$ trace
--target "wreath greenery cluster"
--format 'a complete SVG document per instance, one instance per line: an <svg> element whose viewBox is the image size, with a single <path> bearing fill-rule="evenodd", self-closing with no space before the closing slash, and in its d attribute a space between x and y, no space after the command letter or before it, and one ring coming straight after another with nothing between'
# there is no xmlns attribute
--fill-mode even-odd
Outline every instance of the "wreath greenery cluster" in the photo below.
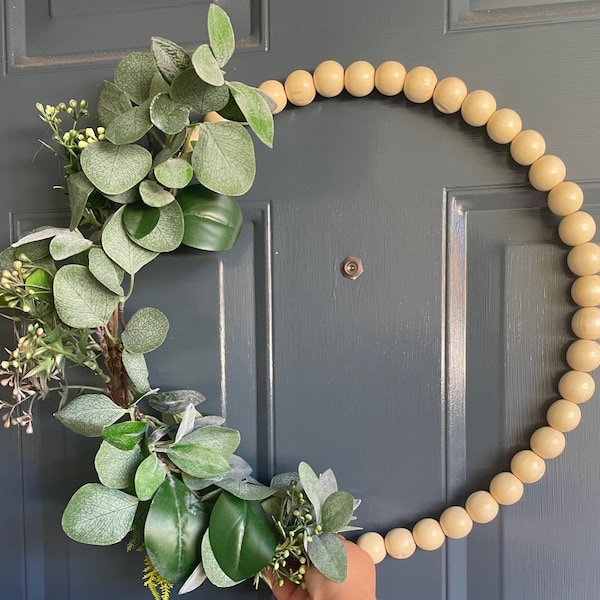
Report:
<svg viewBox="0 0 600 600"><path fill-rule="evenodd" d="M246 127L265 145L272 146L274 102L261 91L240 82L225 82L223 68L234 52L235 40L230 20L224 10L212 4L208 14L209 44L200 45L192 54L168 39L152 38L150 53L132 52L117 65L113 81L101 84L97 109L97 127L82 128L80 121L91 115L86 100L38 106L40 117L52 131L52 144L42 143L63 159L71 217L69 228L43 227L26 235L1 253L0 310L14 322L16 346L1 364L0 384L11 391L11 400L0 400L5 428L15 424L32 434L36 402L54 393L61 399L56 417L77 435L102 438L94 463L100 483L88 483L74 493L64 512L61 525L68 536L85 544L110 545L129 537L128 548L147 552L143 581L157 599L168 598L174 583L181 584L180 594L195 589L208 578L215 586L230 586L248 578L282 585L285 579L301 584L309 562L336 582L346 578L346 554L337 533L349 529L358 503L349 492L340 491L330 469L319 476L303 461L296 472L277 475L265 486L251 477L251 466L236 453L241 433L225 426L223 417L202 415L197 408L205 398L195 390L160 391L151 387L145 354L158 348L167 337L169 319L157 308L145 307L128 316L126 309L138 272L152 260L183 245L206 251L224 251L235 245L242 225L242 212L236 199L251 187L255 174L254 142ZM83 367L97 378L93 384L67 381L68 366ZM204 123L203 115L215 111L227 120Z"/></svg>

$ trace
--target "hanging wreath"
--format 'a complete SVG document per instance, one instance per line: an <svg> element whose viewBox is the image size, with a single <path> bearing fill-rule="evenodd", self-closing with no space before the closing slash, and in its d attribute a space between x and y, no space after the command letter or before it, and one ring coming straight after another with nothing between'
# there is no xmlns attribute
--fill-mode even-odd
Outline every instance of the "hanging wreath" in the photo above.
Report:
<svg viewBox="0 0 600 600"><path fill-rule="evenodd" d="M165 341L170 323L161 311L147 306L126 317L126 304L133 292L137 273L152 260L183 245L207 251L225 251L235 245L242 226L242 212L235 198L249 191L255 176L254 146L247 126L264 145L273 146L273 116L290 103L301 107L317 96L333 97L345 90L358 98L376 90L387 96L403 93L410 102L432 102L445 115L460 111L464 121L475 127L485 126L492 141L510 145L511 157L527 167L533 188L548 192L549 210L562 217L558 236L569 246L568 267L577 276L571 292L579 308L572 320L576 337L566 353L570 370L559 380L559 398L547 412L548 424L532 434L530 448L514 455L510 470L493 477L488 490L474 491L464 505L444 509L439 519L423 518L411 530L396 527L384 536L369 531L358 542L378 562L387 555L406 559L418 548L434 551L448 538L465 538L474 524L493 521L500 507L519 501L525 484L539 480L545 471L545 461L562 453L566 433L579 425L581 404L593 396L594 382L589 373L600 365L600 276L600 247L591 242L596 230L592 216L580 210L584 198L580 186L565 180L566 168L558 157L546 154L544 138L537 132L523 129L520 117L510 109L497 110L494 96L481 89L468 93L464 82L451 76L439 82L433 70L420 66L407 72L399 62L389 61L376 68L361 60L345 69L336 61L325 61L312 74L295 70L284 83L269 80L257 88L224 79L223 69L234 52L235 39L229 18L221 8L211 4L208 15L209 44L200 45L191 55L170 40L152 37L151 52L131 52L117 65L113 82L102 82L97 107L98 127L81 127L81 120L90 115L86 100L36 107L53 134L49 147L64 163L71 218L68 228L43 227L30 233L0 253L0 309L14 323L16 346L1 364L0 383L11 391L11 400L0 400L5 428L15 424L33 434L35 402L55 393L60 399L56 418L77 434L102 439L94 462L100 483L88 483L75 492L62 515L62 527L69 537L85 544L112 545L128 537L127 548L146 552L143 580L156 599L167 598L174 583L181 584L179 593L191 592L206 580L224 588L249 578L281 586L286 579L301 585L309 563L334 581L344 581L347 571L345 548L336 533L357 529L351 525L359 500L339 489L332 470L318 475L303 461L296 472L279 474L266 486L251 478L252 467L237 454L240 432L224 426L224 418L201 414L203 395L195 390L162 391L151 387L145 356ZM67 380L67 366L80 365L95 377L95 382Z"/></svg>

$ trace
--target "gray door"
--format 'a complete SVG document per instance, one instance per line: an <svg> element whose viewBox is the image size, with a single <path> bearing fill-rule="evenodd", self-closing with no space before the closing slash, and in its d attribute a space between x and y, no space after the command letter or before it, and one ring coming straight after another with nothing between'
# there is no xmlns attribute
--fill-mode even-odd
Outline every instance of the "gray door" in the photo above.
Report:
<svg viewBox="0 0 600 600"><path fill-rule="evenodd" d="M360 99L319 100L304 108L288 109L276 118L275 150L258 152L258 180L244 202L246 225L236 250L221 257L181 251L144 270L137 294L171 316L170 340L150 362L153 384L166 388L196 387L209 398L206 412L225 413L230 425L243 431L243 454L256 465L259 478L295 467L301 458L320 471L332 466L341 485L363 499L359 524L381 533L439 513L477 489L486 489L493 475L508 468L513 452L525 448L556 392L571 334L567 325L572 311L565 257L543 195L527 186L527 170L514 164L506 150L456 116L443 116L430 105L374 95ZM241 49L228 70L253 85L333 58L346 65L361 58L376 65L389 59L433 68L440 78L456 74L471 89L486 89L522 116L525 128L542 131L550 151L565 159L569 179L582 182L590 212L600 218L597 175L600 158L599 3L519 0L303 1L230 0L219 3L231 13ZM35 226L64 218L62 199L50 190L61 176L51 157L35 141L43 132L33 105L84 97L94 102L99 81L110 76L119 57L132 48L145 47L151 34L196 44L204 34L207 3L199 0L75 2L71 0L5 1L1 27L5 67L0 83L2 210L1 244ZM600 588L599 407L594 400L582 407L583 423L567 436L567 451L547 464L547 475L489 525L477 525L467 540L449 542L435 552L419 551L405 562L388 558L378 566L378 598L436 600L595 598ZM13 428L0 434L0 589L7 600L84 600L150 597L140 584L142 556L121 549L86 547L69 542L60 530L60 515L68 498L82 483L94 480L92 461L96 446L65 432L52 420L53 405L48 401L38 416L40 424L32 437ZM343 278L338 267L347 255L362 258L365 272L356 280ZM251 598L250 586L218 593L207 586L191 595L198 598ZM155 282L168 279L182 291L174 299Z"/></svg>

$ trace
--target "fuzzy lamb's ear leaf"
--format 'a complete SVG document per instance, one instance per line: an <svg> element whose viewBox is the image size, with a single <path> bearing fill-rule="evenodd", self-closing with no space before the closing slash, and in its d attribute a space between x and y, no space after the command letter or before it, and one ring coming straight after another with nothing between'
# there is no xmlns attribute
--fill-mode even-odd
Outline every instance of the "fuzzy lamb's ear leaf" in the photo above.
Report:
<svg viewBox="0 0 600 600"><path fill-rule="evenodd" d="M301 462L298 468L298 472L302 486L306 495L313 505L315 513L315 519L318 524L321 520L321 510L323 501L318 477L312 468L306 462Z"/></svg>
<svg viewBox="0 0 600 600"><path fill-rule="evenodd" d="M166 82L172 83L179 74L192 66L191 58L183 48L171 41L160 37L151 37L151 44L152 52L156 61L156 65Z"/></svg>
<svg viewBox="0 0 600 600"><path fill-rule="evenodd" d="M85 210L88 198L94 190L94 187L82 171L80 171L70 175L67 179L67 187L69 198L71 216L69 228L73 230L77 228Z"/></svg>
<svg viewBox="0 0 600 600"><path fill-rule="evenodd" d="M168 93L160 93L154 97L150 105L150 118L153 124L160 130L169 135L173 135L183 130L189 122L189 108L177 102L173 101Z"/></svg>
<svg viewBox="0 0 600 600"><path fill-rule="evenodd" d="M354 509L353 505L354 501L353 497L350 493L343 491L337 491L327 497L323 503L322 510L322 522L323 530L327 532L338 532L348 525L352 518Z"/></svg>
<svg viewBox="0 0 600 600"><path fill-rule="evenodd" d="M199 444L211 450L226 459L235 452L239 445L241 440L239 431L224 427L206 426L192 431L178 441L182 444Z"/></svg>
<svg viewBox="0 0 600 600"><path fill-rule="evenodd" d="M181 73L173 83L171 91L171 97L177 102L184 105L201 114L205 114L211 111L218 111L226 105L229 99L229 91L226 85L215 87L203 81L197 74L193 68L190 68Z"/></svg>
<svg viewBox="0 0 600 600"><path fill-rule="evenodd" d="M105 427L111 425L117 421L125 414L126 410L118 406L108 397L102 394L85 394L75 398L54 415L62 424L76 433L88 437L101 437Z"/></svg>
<svg viewBox="0 0 600 600"><path fill-rule="evenodd" d="M132 105L126 93L111 82L104 81L100 87L97 114L100 125L107 127L115 118L131 109Z"/></svg>
<svg viewBox="0 0 600 600"><path fill-rule="evenodd" d="M233 54L235 49L235 38L230 19L226 12L216 4L211 4L208 13L208 30L210 45L212 51L221 68L226 64Z"/></svg>
<svg viewBox="0 0 600 600"><path fill-rule="evenodd" d="M142 105L134 107L128 111L116 117L106 128L105 136L107 140L116 145L121 145L132 144L140 139L151 129L153 124L150 119L149 109L150 101L146 100Z"/></svg>
<svg viewBox="0 0 600 600"><path fill-rule="evenodd" d="M128 351L134 353L147 353L152 351L159 347L165 340L169 329L169 322L166 316L160 310L150 307L146 307L140 309L134 313L127 323L121 337L124 348Z"/></svg>
<svg viewBox="0 0 600 600"><path fill-rule="evenodd" d="M312 536L312 540L307 543L307 552L312 563L323 575L336 582L341 583L345 581L347 574L347 557L345 548L342 542L338 536L332 533L322 533L324 534Z"/></svg>
<svg viewBox="0 0 600 600"><path fill-rule="evenodd" d="M240 82L231 82L227 84L236 103L250 126L260 140L270 148L272 148L274 131L273 115L266 101L258 90Z"/></svg>
<svg viewBox="0 0 600 600"><path fill-rule="evenodd" d="M61 261L76 255L88 249L93 245L92 241L86 238L77 230L65 232L56 236L51 240L49 247L50 253L53 259L57 261Z"/></svg>
<svg viewBox="0 0 600 600"><path fill-rule="evenodd" d="M205 44L203 44L196 49L192 56L192 63L197 74L201 79L210 85L219 87L224 84L224 80L222 71L209 46Z"/></svg>
<svg viewBox="0 0 600 600"><path fill-rule="evenodd" d="M11 247L16 248L31 243L43 240L51 239L57 235L64 233L68 233L70 230L66 228L52 227L44 227L35 230L19 239L18 241L13 243ZM30 256L34 260L36 259Z"/></svg>
<svg viewBox="0 0 600 600"><path fill-rule="evenodd" d="M199 444L191 443L185 443L181 441L171 445L167 450L167 455L171 461L183 471L196 478L206 478L226 475L232 470L226 459L216 452Z"/></svg>
<svg viewBox="0 0 600 600"><path fill-rule="evenodd" d="M156 410L162 413L171 414L177 414L185 410L189 404L196 405L205 401L205 396L194 390L174 390L176 391L161 392L150 395L146 398L149 404Z"/></svg>
<svg viewBox="0 0 600 600"><path fill-rule="evenodd" d="M93 276L103 285L108 289L119 296L123 296L124 292L121 283L123 279L123 270L111 260L101 248L97 247L93 247L89 249L88 260L89 269Z"/></svg>
<svg viewBox="0 0 600 600"><path fill-rule="evenodd" d="M192 573L184 583L177 594L182 595L188 593L196 589L206 581L207 577L206 573L203 567L202 563L199 563Z"/></svg>
<svg viewBox="0 0 600 600"><path fill-rule="evenodd" d="M156 72L156 65L152 53L132 52L124 57L116 67L114 75L114 81L117 87L126 92L130 99L135 103L139 105L149 97L151 84Z"/></svg>

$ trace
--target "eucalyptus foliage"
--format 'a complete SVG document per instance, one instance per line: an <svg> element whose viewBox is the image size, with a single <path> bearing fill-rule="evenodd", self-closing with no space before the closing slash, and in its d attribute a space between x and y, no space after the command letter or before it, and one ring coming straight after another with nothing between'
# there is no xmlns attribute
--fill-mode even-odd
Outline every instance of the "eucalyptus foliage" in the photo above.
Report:
<svg viewBox="0 0 600 600"><path fill-rule="evenodd" d="M136 547L147 554L142 580L156 598L167 598L174 583L181 584L180 593L190 592L207 580L225 588L248 578L281 585L286 579L301 585L309 563L337 582L346 577L346 550L335 533L349 529L357 503L348 492L339 491L332 471L318 475L304 462L295 473L277 474L267 486L252 478L250 465L237 454L241 433L225 426L223 417L204 415L198 410L205 398L199 391L153 389L145 355L158 349L169 335L169 318L155 307L142 307L131 315L126 307L140 270L163 253L175 251L181 244L207 251L224 251L236 244L244 217L236 199L251 187L255 172L253 137L270 147L273 139L272 99L242 82L227 82L223 69L236 47L230 20L221 8L211 4L208 16L209 41L191 53L168 39L153 37L149 51L129 53L116 67L113 80L100 84L96 127L80 127L80 120L91 116L87 100L37 106L41 118L52 130L53 151L64 161L65 185L71 216L68 227L41 227L0 253L0 311L15 323L16 346L0 364L0 383L12 393L12 400L0 400L5 426L20 425L32 433L35 402L55 392L61 397L56 418L74 433L99 440L94 463L99 481L88 483L75 492L62 515L62 528L70 538L84 544L111 545L128 538L128 549ZM97 377L97 384L67 382L68 366L81 366ZM206 123L205 114L216 111L225 119ZM73 121L65 131L64 120Z"/></svg>

